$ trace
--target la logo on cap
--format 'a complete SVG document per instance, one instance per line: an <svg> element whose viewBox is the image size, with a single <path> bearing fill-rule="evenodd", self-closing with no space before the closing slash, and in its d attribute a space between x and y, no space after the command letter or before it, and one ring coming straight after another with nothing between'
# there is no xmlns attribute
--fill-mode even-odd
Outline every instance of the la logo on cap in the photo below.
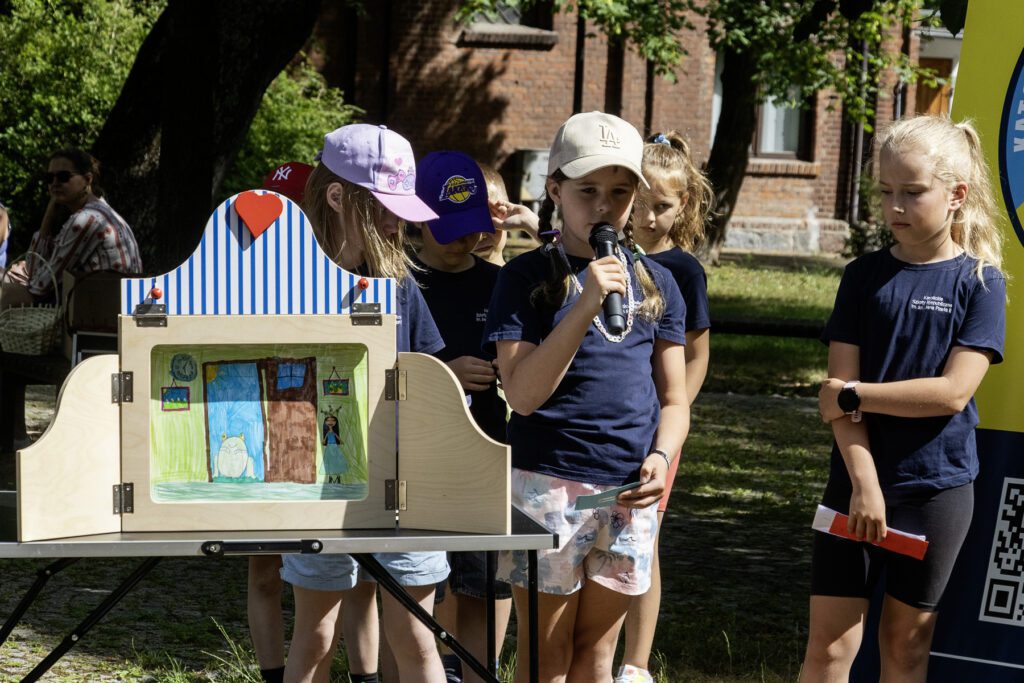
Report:
<svg viewBox="0 0 1024 683"><path fill-rule="evenodd" d="M621 141L616 135L612 127L603 123L599 124L601 145L605 147L617 149L621 149Z"/></svg>

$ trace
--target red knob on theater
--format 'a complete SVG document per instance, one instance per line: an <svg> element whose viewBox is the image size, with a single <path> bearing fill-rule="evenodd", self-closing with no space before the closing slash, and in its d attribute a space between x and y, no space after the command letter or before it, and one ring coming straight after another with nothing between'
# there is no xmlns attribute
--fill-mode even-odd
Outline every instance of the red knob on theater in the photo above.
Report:
<svg viewBox="0 0 1024 683"><path fill-rule="evenodd" d="M367 278L363 277L358 281L358 285L359 289L364 290L368 289L369 285L369 282Z"/></svg>
<svg viewBox="0 0 1024 683"><path fill-rule="evenodd" d="M163 293L161 289L157 287L153 287L150 291L150 297L154 300L158 300L162 298Z"/></svg>

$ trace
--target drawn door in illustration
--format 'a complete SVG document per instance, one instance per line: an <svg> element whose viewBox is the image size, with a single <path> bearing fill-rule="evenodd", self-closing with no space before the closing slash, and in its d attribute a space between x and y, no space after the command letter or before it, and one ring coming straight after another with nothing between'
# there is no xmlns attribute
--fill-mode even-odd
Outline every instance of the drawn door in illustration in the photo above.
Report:
<svg viewBox="0 0 1024 683"><path fill-rule="evenodd" d="M316 441L318 433L316 394L316 359L312 357L295 359L271 358L259 361L261 372L266 381L265 391L268 423L266 482L316 483Z"/></svg>
<svg viewBox="0 0 1024 683"><path fill-rule="evenodd" d="M203 363L205 404L207 417L207 445L209 476L210 482L262 482L265 478L264 445L265 429L259 372L256 361L220 361Z"/></svg>

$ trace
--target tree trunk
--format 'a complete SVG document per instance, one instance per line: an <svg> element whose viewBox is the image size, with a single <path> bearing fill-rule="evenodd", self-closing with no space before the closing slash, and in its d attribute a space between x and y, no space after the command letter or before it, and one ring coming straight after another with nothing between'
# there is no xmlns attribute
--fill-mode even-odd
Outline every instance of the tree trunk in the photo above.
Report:
<svg viewBox="0 0 1024 683"><path fill-rule="evenodd" d="M303 46L311 34L319 12L320 0L266 0L256 3L239 0L222 0L212 3L195 0L171 0L143 44L118 99L93 149L103 163L111 204L128 220L135 232L142 251L146 272L161 273L179 264L195 248L215 201L222 178L240 147L268 85Z"/></svg>
<svg viewBox="0 0 1024 683"><path fill-rule="evenodd" d="M722 94L721 111L706 170L708 178L715 192L715 212L708 229L707 249L712 262L717 263L719 254L726 237L727 225L732 215L746 172L757 119L756 115L759 98L754 81L755 63L751 55L733 52L727 48L723 51Z"/></svg>

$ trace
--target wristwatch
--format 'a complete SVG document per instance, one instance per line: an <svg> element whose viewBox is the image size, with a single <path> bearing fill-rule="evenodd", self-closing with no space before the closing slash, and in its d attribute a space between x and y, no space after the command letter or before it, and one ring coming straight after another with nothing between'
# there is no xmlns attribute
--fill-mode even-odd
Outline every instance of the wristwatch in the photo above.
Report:
<svg viewBox="0 0 1024 683"><path fill-rule="evenodd" d="M862 413L860 409L861 400L855 388L859 381L849 381L844 384L837 397L837 402L839 407L845 414L850 415L853 422L860 422L862 418Z"/></svg>

